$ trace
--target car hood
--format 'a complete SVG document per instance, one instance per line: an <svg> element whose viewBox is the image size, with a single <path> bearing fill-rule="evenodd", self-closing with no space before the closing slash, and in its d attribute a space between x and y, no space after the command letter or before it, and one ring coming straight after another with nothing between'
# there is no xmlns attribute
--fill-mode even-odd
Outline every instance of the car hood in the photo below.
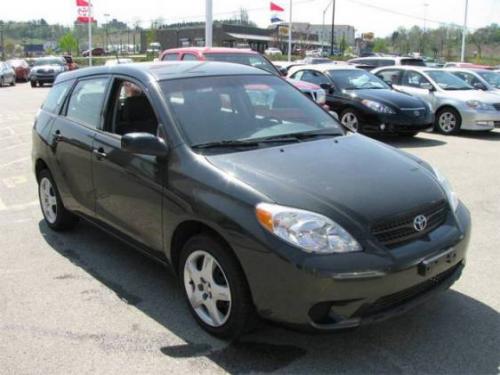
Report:
<svg viewBox="0 0 500 375"><path fill-rule="evenodd" d="M343 94L350 96L351 98L360 100L367 99L376 101L393 107L400 108L420 108L424 106L424 103L418 98L411 96L411 95L394 90L388 89L362 89L358 90L345 90Z"/></svg>
<svg viewBox="0 0 500 375"><path fill-rule="evenodd" d="M477 100L482 102L491 104L499 102L498 94L492 92L488 92L480 90L451 90L447 91L440 91L441 95L445 97L463 101L470 100Z"/></svg>
<svg viewBox="0 0 500 375"><path fill-rule="evenodd" d="M361 135L347 135L341 137L291 144L285 146L206 156L209 162L224 172L231 179L238 179L265 195L278 204L300 208L329 215L335 215L335 220L355 221L360 224L369 225L378 219L390 217L445 198L443 191L424 162L412 158L398 150Z"/></svg>

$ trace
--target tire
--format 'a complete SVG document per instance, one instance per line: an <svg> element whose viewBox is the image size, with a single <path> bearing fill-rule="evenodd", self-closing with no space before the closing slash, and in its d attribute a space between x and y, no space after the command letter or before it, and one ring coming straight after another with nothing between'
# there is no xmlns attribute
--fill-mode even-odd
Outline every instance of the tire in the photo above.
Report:
<svg viewBox="0 0 500 375"><path fill-rule="evenodd" d="M0 87L3 87L4 85L4 79L2 76L0 79Z"/></svg>
<svg viewBox="0 0 500 375"><path fill-rule="evenodd" d="M442 134L448 135L455 134L460 131L461 123L462 121L459 113L454 108L446 107L439 110L436 115L434 129L438 132Z"/></svg>
<svg viewBox="0 0 500 375"><path fill-rule="evenodd" d="M31 86L32 88L36 88L37 84L36 81L30 81Z"/></svg>
<svg viewBox="0 0 500 375"><path fill-rule="evenodd" d="M242 270L231 250L219 240L207 234L199 234L188 240L181 251L179 265L179 279L189 310L199 325L209 333L220 338L229 339L236 339L253 328L257 319L248 286ZM213 262L207 262L207 267L212 266L210 271L203 274L205 262L211 259ZM216 294L223 296L218 300Z"/></svg>
<svg viewBox="0 0 500 375"><path fill-rule="evenodd" d="M359 117L355 110L350 108L347 108L342 111L339 119L340 123L349 129L354 132L359 132L360 130L360 122Z"/></svg>
<svg viewBox="0 0 500 375"><path fill-rule="evenodd" d="M46 223L49 227L55 231L60 231L72 229L78 223L78 217L67 210L65 208L60 197L57 187L50 173L46 168L38 174L38 186L39 200L43 216Z"/></svg>
<svg viewBox="0 0 500 375"><path fill-rule="evenodd" d="M11 81L10 86L15 86L16 84L16 78L15 77L12 79L12 83Z"/></svg>

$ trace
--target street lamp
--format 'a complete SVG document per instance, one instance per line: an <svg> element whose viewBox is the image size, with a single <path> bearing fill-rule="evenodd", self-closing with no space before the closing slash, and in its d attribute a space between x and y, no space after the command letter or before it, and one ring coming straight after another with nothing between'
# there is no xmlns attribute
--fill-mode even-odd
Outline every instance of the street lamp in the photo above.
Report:
<svg viewBox="0 0 500 375"><path fill-rule="evenodd" d="M105 27L105 43L104 50L107 51L108 49L109 42L108 31L108 26L110 14L108 13L104 13L105 21L106 22Z"/></svg>
<svg viewBox="0 0 500 375"><path fill-rule="evenodd" d="M462 33L462 37L461 54L461 62L464 62L465 56L465 45L467 29L467 25L468 5L468 0L465 0L465 8L464 21Z"/></svg>

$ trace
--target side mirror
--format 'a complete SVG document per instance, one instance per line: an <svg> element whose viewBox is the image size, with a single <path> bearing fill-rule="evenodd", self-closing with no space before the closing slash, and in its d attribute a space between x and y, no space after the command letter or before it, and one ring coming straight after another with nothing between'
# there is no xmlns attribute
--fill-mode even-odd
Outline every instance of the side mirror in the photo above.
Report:
<svg viewBox="0 0 500 375"><path fill-rule="evenodd" d="M322 83L321 82L320 87L328 93L333 93L334 89L334 86L330 83Z"/></svg>
<svg viewBox="0 0 500 375"><path fill-rule="evenodd" d="M475 82L473 85L474 89L478 90L482 90L484 91L488 89L480 82Z"/></svg>
<svg viewBox="0 0 500 375"><path fill-rule="evenodd" d="M284 67L277 67L278 70L281 76L286 77L288 73L288 70Z"/></svg>
<svg viewBox="0 0 500 375"><path fill-rule="evenodd" d="M163 157L167 156L168 152L168 147L166 143L161 139L149 133L130 133L122 136L121 142L121 146L122 150L132 153L137 154L151 155L156 156Z"/></svg>
<svg viewBox="0 0 500 375"><path fill-rule="evenodd" d="M431 91L435 91L434 87L431 83L425 82L421 84L420 83L420 88L423 89L425 89Z"/></svg>

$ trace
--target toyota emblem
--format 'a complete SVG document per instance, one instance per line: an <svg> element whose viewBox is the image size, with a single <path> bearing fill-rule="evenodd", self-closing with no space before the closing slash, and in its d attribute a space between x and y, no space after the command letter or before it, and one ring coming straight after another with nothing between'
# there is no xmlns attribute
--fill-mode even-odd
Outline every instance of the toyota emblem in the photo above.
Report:
<svg viewBox="0 0 500 375"><path fill-rule="evenodd" d="M414 229L418 232L420 232L424 230L427 226L427 220L426 216L423 215L419 215L415 217L413 223Z"/></svg>
<svg viewBox="0 0 500 375"><path fill-rule="evenodd" d="M414 114L417 118L420 114L421 113L417 110L416 111L415 109Z"/></svg>

